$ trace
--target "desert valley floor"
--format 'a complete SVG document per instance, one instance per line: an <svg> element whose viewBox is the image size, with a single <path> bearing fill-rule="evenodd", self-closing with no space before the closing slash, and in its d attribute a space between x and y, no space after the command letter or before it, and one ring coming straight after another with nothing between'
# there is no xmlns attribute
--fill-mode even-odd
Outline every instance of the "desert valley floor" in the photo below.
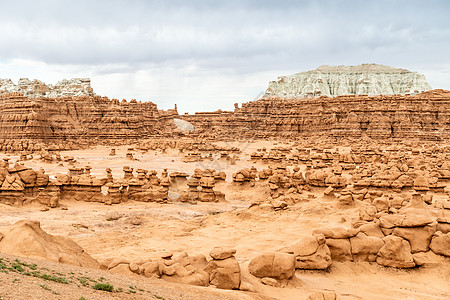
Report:
<svg viewBox="0 0 450 300"><path fill-rule="evenodd" d="M325 187L309 184L307 188L286 192L283 199L276 195L269 179L238 180L236 174L243 169L260 171L270 166L283 165L283 170L297 166L302 174L319 166L310 164L329 161L318 155L312 160L291 162L279 158L257 159L254 153L277 148L281 154L286 149L295 149L295 142L253 141L246 142L216 142L217 147L235 150L225 160L219 153L210 155L195 151L195 155L188 155L176 149L143 150L132 145L115 147L115 155L110 155L111 147L99 146L73 151L58 151L59 160L43 159L44 155L35 155L22 163L28 168L36 169L43 168L52 181L59 174L67 174L69 166L91 166L90 177L103 177L107 167L115 180L123 177L123 166L135 169L156 170L158 174L180 172L192 175L196 169L212 169L226 174L226 180L216 180L214 191L225 193L225 198L216 202L180 201L187 188L186 181L172 180L168 189L168 199L163 203L130 200L110 205L104 203L80 201L76 199L60 200L57 206L48 208L41 203L34 202L17 205L0 204L0 232L7 232L20 220L36 220L47 234L69 237L100 263L119 258L131 262L158 260L167 253L173 254L185 252L189 255L203 255L208 258L213 247L235 248L235 256L240 266L241 291L223 291L218 289L167 282L120 269L116 272L83 268L83 272L93 272L96 276L108 278L111 282L127 282L133 285L159 289L157 295L124 287L125 292L117 293L110 293L81 287L78 281L67 284L54 284L48 291L41 287L45 280L37 279L33 282L26 276L12 272L0 272L0 299L14 299L22 284L34 285L37 291L35 299L53 298L78 299L83 296L92 299L107 297L154 299L203 299L229 297L237 299L329 299L330 295L339 299L444 299L450 297L450 261L448 257L434 254L429 248L423 258L414 257L415 267L396 268L379 264L373 259L357 259L357 253L353 253L355 259L338 259L345 251L336 246L332 251L333 263L325 268L296 268L295 276L273 283L264 283L247 270L252 259L262 253L277 253L300 240L310 238L314 230L322 228L355 228L361 217L361 208L371 203L382 212L380 196L390 197L391 202L396 196L407 198L413 188L366 187L367 191L377 190L369 200L355 197L351 204L342 199L345 186L336 186L330 194ZM426 206L449 215L445 204L448 199L448 184L423 193L433 196ZM336 172L349 183L352 179L351 167ZM408 151L408 147L397 149L386 146L377 150L392 153ZM10 161L20 161L20 156L5 152L0 158L8 157ZM329 151L346 153L350 147L331 147ZM74 158L70 163L64 162L64 157ZM321 149L315 149L316 153L329 153ZM322 165L323 170L334 167L331 165ZM388 214L397 213L398 209L391 209ZM50 263L37 260L37 265ZM184 297L176 292L185 290ZM373 164L383 165L382 160ZM352 239L348 236L339 240ZM332 238L325 231L325 237ZM447 224L446 219L439 224ZM51 265L55 270L59 265Z"/></svg>

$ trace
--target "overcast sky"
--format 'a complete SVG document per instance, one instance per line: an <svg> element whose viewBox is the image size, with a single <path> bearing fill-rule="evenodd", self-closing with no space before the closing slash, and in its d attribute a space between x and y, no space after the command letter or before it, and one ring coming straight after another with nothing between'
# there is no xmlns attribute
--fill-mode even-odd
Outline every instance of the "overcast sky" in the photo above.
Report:
<svg viewBox="0 0 450 300"><path fill-rule="evenodd" d="M111 0L41 1L0 0L0 78L12 78L15 82L22 77L41 80L53 84L64 78L90 77L95 93L113 98L153 101L162 109L172 108L176 102L180 112L191 112L233 108L233 103L251 101L266 89L269 81L281 76L317 68L321 65L355 65L363 63L379 63L424 73L433 88L450 89L450 1L425 0L421 1L369 0L276 1L272 0L239 1L182 1L118 1Z"/></svg>

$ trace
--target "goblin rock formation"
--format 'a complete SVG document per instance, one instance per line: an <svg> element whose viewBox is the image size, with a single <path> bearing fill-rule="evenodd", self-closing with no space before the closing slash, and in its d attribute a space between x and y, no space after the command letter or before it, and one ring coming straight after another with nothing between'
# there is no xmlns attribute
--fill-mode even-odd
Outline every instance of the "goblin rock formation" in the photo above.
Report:
<svg viewBox="0 0 450 300"><path fill-rule="evenodd" d="M332 97L343 95L378 95L415 94L430 90L431 88L423 75L403 69L399 69L387 66L374 64L364 64L355 66L321 66L315 70L279 77L277 81L271 81L266 92L266 96L295 99L315 97L324 95Z"/></svg>

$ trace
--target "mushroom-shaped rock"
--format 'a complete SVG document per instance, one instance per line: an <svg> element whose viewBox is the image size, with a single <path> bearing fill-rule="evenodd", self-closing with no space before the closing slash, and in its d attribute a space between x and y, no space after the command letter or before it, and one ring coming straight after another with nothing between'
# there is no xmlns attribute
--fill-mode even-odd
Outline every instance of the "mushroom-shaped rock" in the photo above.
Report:
<svg viewBox="0 0 450 300"><path fill-rule="evenodd" d="M221 260L211 260L208 264L204 269L209 275L210 283L221 289L239 289L241 277L240 267L235 257L231 257Z"/></svg>

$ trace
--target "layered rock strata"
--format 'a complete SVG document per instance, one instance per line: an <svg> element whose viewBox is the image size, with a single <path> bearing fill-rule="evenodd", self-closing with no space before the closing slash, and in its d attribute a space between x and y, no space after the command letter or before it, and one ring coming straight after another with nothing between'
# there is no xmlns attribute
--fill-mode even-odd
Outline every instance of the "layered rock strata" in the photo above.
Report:
<svg viewBox="0 0 450 300"><path fill-rule="evenodd" d="M129 102L97 96L86 96L51 98L29 98L20 93L11 93L0 96L0 132L3 139L8 140L34 140L51 141L78 140L83 139L96 140L143 138L157 134L161 131L161 126L165 126L165 120L178 115L177 110L162 111L158 110L156 104L149 102L140 103L135 100Z"/></svg>
<svg viewBox="0 0 450 300"><path fill-rule="evenodd" d="M334 138L413 139L438 141L450 139L450 91L434 90L415 95L371 96L342 96L331 98L325 96L311 99L287 99L268 97L243 104L232 112L221 111L200 113L180 116L176 109L158 110L156 104L149 102L126 101L97 96L86 96L51 98L29 98L20 93L12 93L0 95L0 134L3 140L2 147L6 150L35 148L35 141L51 142L58 141L78 141L87 140L91 143L99 143L122 140L163 136L187 135L208 138L288 138L325 136ZM173 119L182 119L193 125L194 131L184 132L177 129ZM8 141L22 141L21 145Z"/></svg>
<svg viewBox="0 0 450 300"><path fill-rule="evenodd" d="M266 97L259 100L245 103L240 107L236 104L234 112L226 112L222 111L201 113L181 117L195 126L195 134L202 136L262 138L274 137L285 138L316 136L325 136L339 138L359 138L366 137L376 139L384 139L388 138L399 139L448 140L450 136L450 92L443 90L433 90L416 95L370 96L358 96L352 95L330 98L325 96L309 99L285 99L274 97Z"/></svg>
<svg viewBox="0 0 450 300"><path fill-rule="evenodd" d="M277 81L271 81L266 92L266 96L294 99L324 96L333 97L343 95L394 95L415 94L430 90L432 90L424 75L406 70L383 65L373 64L363 64L355 66L321 66L315 70L279 77Z"/></svg>
<svg viewBox="0 0 450 300"><path fill-rule="evenodd" d="M65 79L56 83L55 85L47 84L39 80L30 80L27 78L20 78L17 85L10 79L0 79L0 94L9 93L23 93L26 97L35 98L47 97L52 98L72 96L93 96L95 95L91 86L89 78L74 78L69 80Z"/></svg>

